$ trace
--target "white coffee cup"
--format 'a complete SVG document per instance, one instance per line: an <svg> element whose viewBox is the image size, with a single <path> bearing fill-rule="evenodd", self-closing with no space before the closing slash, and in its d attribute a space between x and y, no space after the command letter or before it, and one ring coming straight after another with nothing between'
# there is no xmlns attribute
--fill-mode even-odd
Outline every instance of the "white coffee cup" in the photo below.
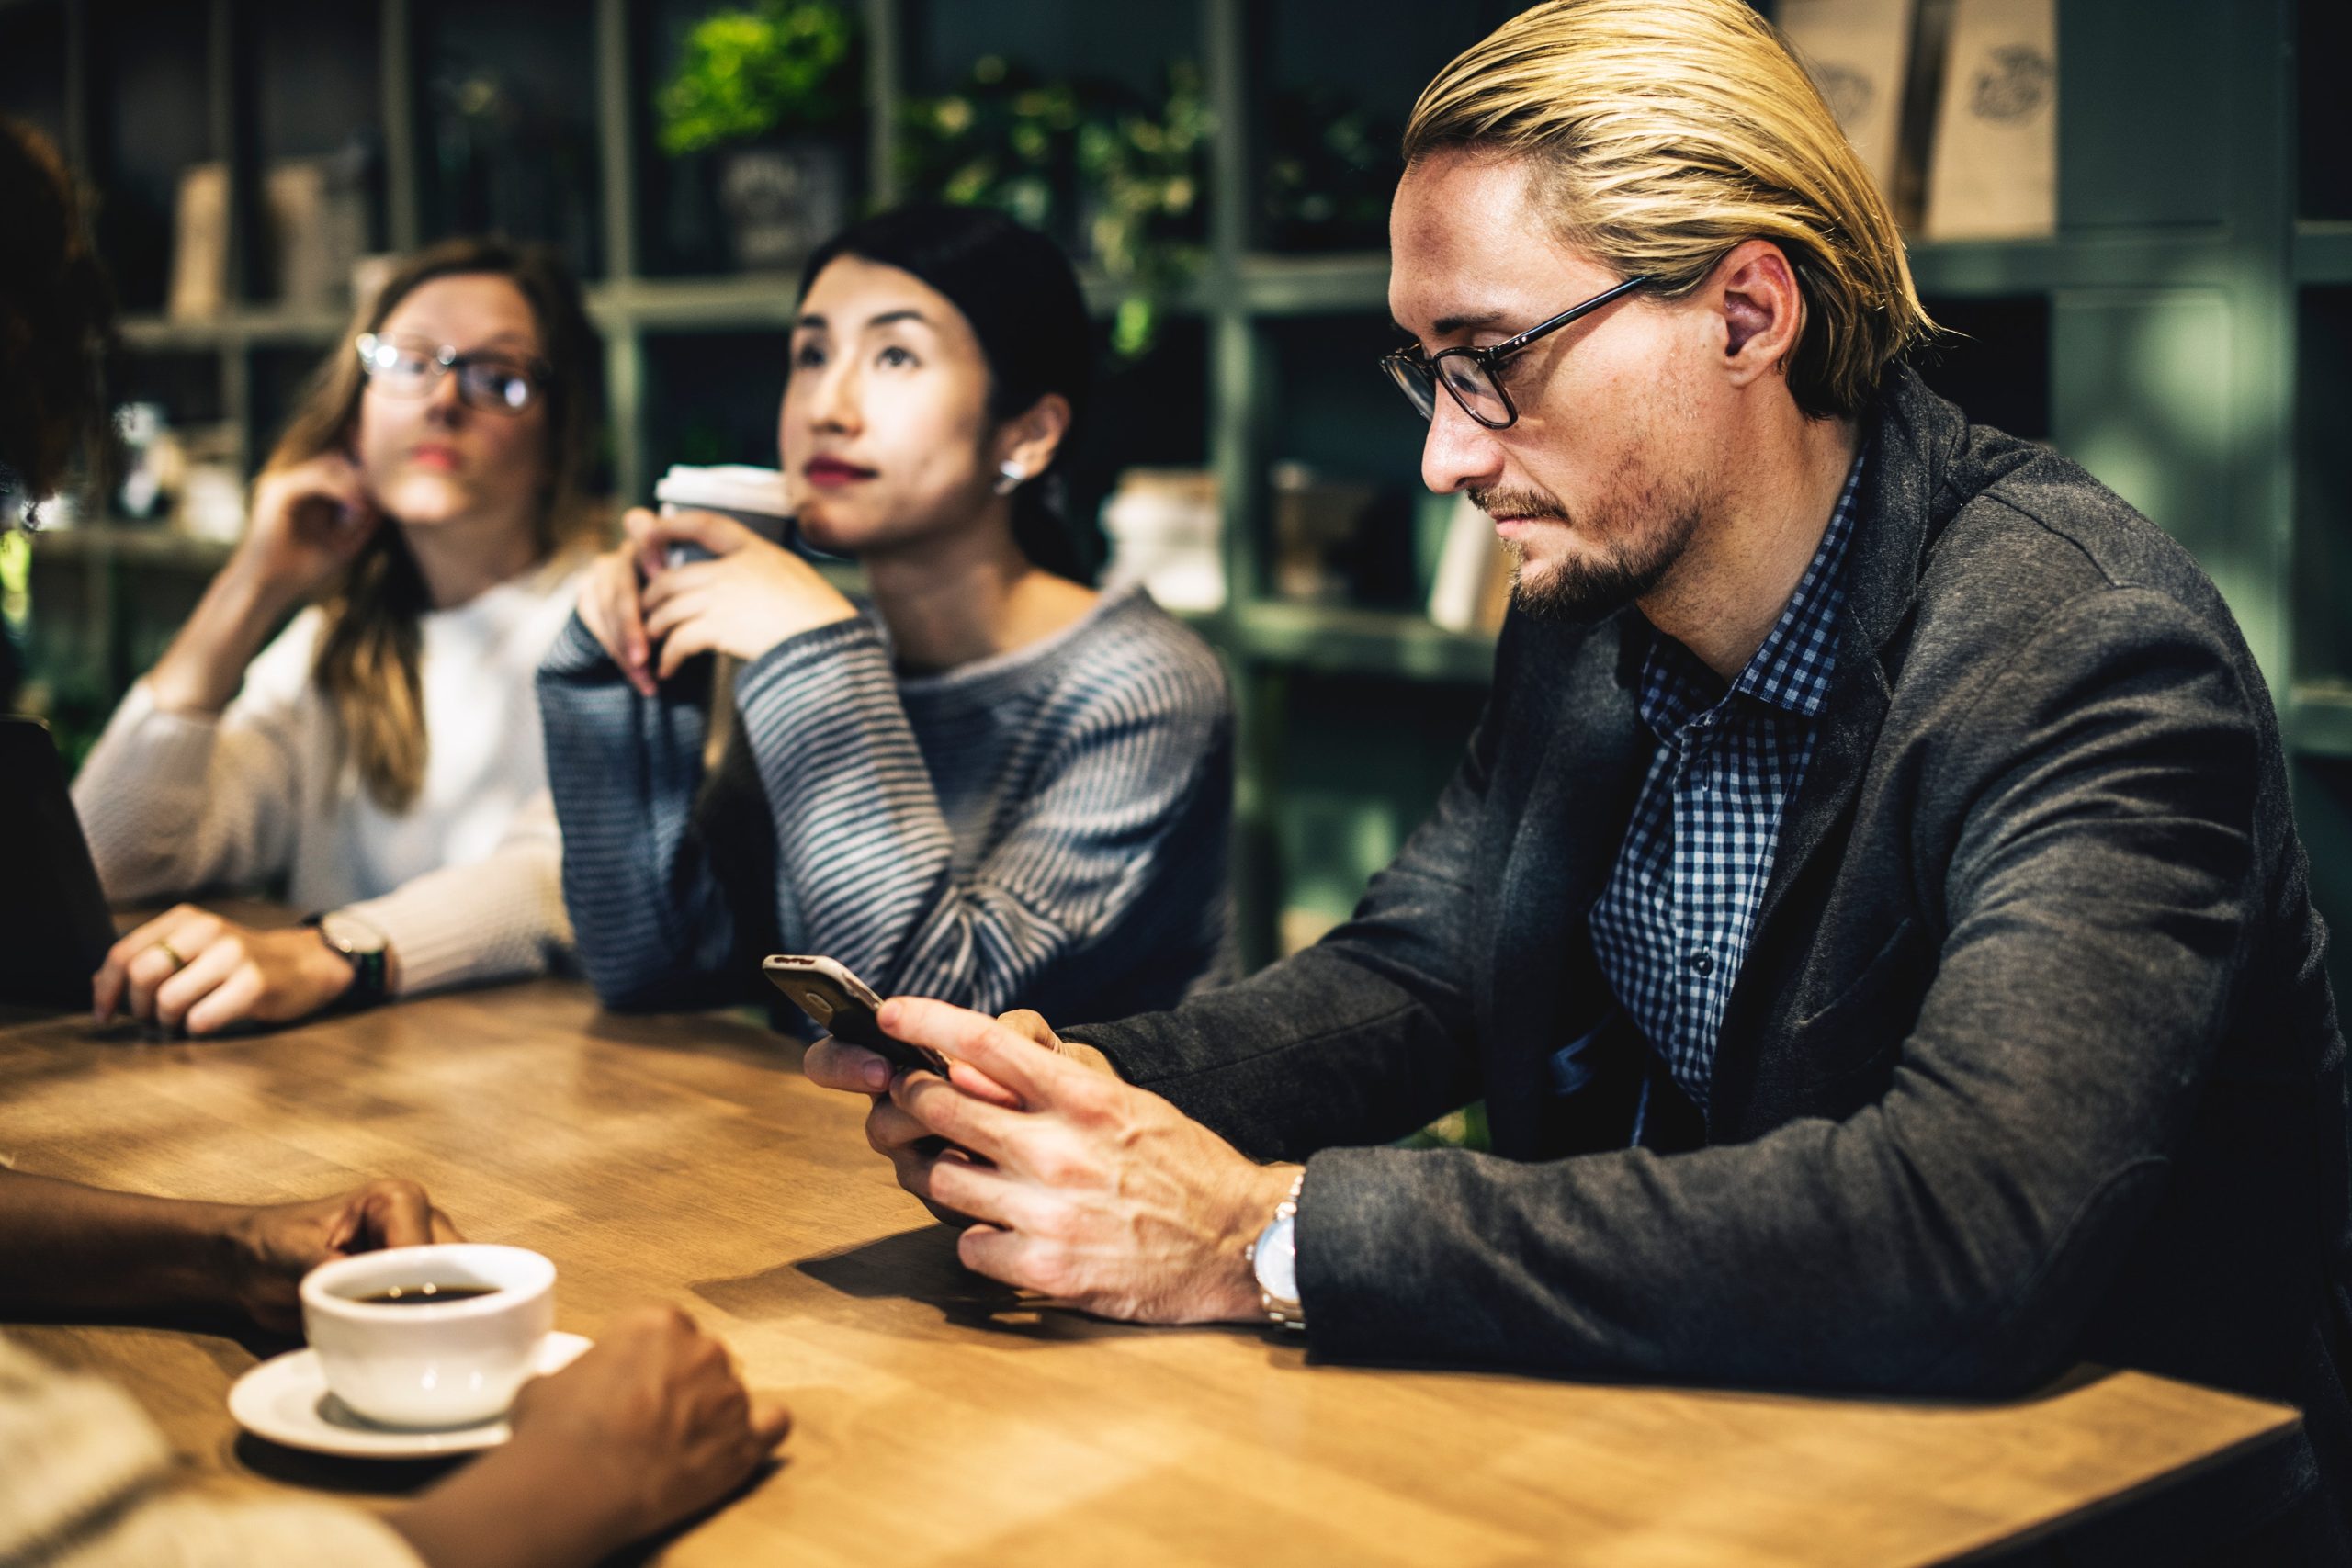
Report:
<svg viewBox="0 0 2352 1568"><path fill-rule="evenodd" d="M768 542L792 547L791 518L784 475L775 469L737 465L707 466L673 465L655 486L655 501L665 518L684 510L712 512L731 517ZM672 566L687 560L708 558L708 553L697 546L679 542L671 547L667 559Z"/></svg>
<svg viewBox="0 0 2352 1568"><path fill-rule="evenodd" d="M534 1356L552 1326L555 1267L546 1257L526 1249L495 1245L446 1244L388 1249L325 1263L305 1276L300 1289L306 1335L319 1359L328 1388L352 1411L379 1424L413 1427L449 1427L482 1422L503 1414L532 1371ZM488 1288L492 1293L421 1304L372 1303L364 1298L427 1286Z"/></svg>

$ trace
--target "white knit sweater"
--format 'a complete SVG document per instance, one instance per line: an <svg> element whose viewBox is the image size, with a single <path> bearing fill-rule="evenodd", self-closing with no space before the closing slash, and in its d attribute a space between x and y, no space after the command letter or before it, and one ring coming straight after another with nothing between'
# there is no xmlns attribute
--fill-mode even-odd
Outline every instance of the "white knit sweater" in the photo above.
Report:
<svg viewBox="0 0 2352 1568"><path fill-rule="evenodd" d="M145 681L130 690L75 781L73 795L107 897L119 902L145 901L284 880L284 897L304 912L343 908L386 934L395 953L403 994L543 972L571 940L560 891L560 841L548 794L534 673L571 612L582 568L576 558L546 565L423 619L421 676L428 751L424 788L407 812L387 813L339 760L334 715L311 674L321 614L306 610L251 663L237 698L218 717L180 715L159 709Z"/></svg>
<svg viewBox="0 0 2352 1568"><path fill-rule="evenodd" d="M89 1375L62 1371L0 1338L0 1561L17 1568L271 1568L275 1565L333 1563L338 1568L421 1568L418 1557L389 1526L361 1509L333 1501L301 1498L236 1504L173 1490L174 1462L162 1436L123 1391Z"/></svg>

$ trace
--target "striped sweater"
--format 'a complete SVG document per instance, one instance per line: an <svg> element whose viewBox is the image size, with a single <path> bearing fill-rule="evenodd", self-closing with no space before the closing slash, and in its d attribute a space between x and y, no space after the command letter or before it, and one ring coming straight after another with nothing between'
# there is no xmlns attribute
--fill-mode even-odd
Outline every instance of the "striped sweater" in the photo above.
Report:
<svg viewBox="0 0 2352 1568"><path fill-rule="evenodd" d="M1220 666L1201 640L1137 592L1105 596L1083 620L1052 638L937 675L896 678L881 626L869 615L796 635L739 671L733 693L741 721L716 772L703 775L709 660L700 660L702 690L682 672L650 700L636 694L575 617L538 676L548 770L563 840L563 886L582 966L605 1004L616 1008L691 1008L763 996L757 959L767 951L826 953L883 994L929 995L989 1012L1030 1005L1057 1020L1109 1017L1169 1006L1200 986L1231 977L1227 840L1231 804L1231 713Z"/></svg>

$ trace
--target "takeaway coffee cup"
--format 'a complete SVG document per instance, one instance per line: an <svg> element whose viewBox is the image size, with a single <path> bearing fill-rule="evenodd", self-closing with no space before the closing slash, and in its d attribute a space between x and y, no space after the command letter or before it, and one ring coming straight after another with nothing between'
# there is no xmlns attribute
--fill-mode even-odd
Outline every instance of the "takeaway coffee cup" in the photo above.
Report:
<svg viewBox="0 0 2352 1568"><path fill-rule="evenodd" d="M526 1249L493 1245L447 1244L389 1249L325 1263L305 1276L300 1289L306 1334L332 1393L356 1414L382 1425L421 1428L452 1427L487 1421L503 1414L532 1371L535 1353L552 1326L555 1268L546 1257Z"/></svg>
<svg viewBox="0 0 2352 1568"><path fill-rule="evenodd" d="M775 469L734 465L704 467L673 465L655 487L655 499L663 516L689 509L729 515L769 542L793 547L792 526L784 475ZM700 547L681 543L671 546L668 559L671 565L708 557Z"/></svg>

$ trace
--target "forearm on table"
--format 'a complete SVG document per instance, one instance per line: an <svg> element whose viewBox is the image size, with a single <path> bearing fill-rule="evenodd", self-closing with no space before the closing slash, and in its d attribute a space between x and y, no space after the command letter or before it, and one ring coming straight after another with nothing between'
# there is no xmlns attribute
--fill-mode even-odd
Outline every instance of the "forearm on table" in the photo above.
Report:
<svg viewBox="0 0 2352 1568"><path fill-rule="evenodd" d="M232 1305L232 1226L242 1211L233 1207L112 1191L0 1168L0 1311L10 1314L203 1309Z"/></svg>
<svg viewBox="0 0 2352 1568"><path fill-rule="evenodd" d="M1330 1147L1310 1159L1297 1224L1299 1278L1315 1352L1340 1361L1436 1360L1590 1376L1971 1397L2016 1393L2057 1370L2120 1267L2165 1179L2190 1100L2178 1091L2203 1073L2225 967L2201 953L2080 911L2048 910L2041 922L2002 914L1970 925L1949 945L1886 1093L1846 1119L1792 1121L1756 1138L1667 1156L1636 1148L1532 1164L1460 1150ZM2086 975L2130 973L2139 983L2116 995L2082 984Z"/></svg>
<svg viewBox="0 0 2352 1568"><path fill-rule="evenodd" d="M787 639L741 670L734 688L745 739L767 803L776 847L776 931L787 950L826 953L886 992L893 988L897 960L918 924L947 890L954 842L898 694L887 656L871 625L862 620L833 623Z"/></svg>
<svg viewBox="0 0 2352 1568"><path fill-rule="evenodd" d="M1297 1159L1337 1144L1385 1144L1478 1097L1480 1056L1469 1040L1467 1011L1454 989L1422 975L1408 980L1395 968L1374 965L1341 942L1311 948L1235 985L1205 992L1168 1011L1063 1028L1062 1035L1100 1050L1123 1078L1164 1097L1257 1159Z"/></svg>
<svg viewBox="0 0 2352 1568"><path fill-rule="evenodd" d="M573 959L605 1006L616 1010L678 1009L719 1005L742 999L746 990L733 979L734 922L721 889L704 864L698 844L679 852L689 863L664 877L652 843L599 848L566 842L561 883L563 901L571 930Z"/></svg>
<svg viewBox="0 0 2352 1568"><path fill-rule="evenodd" d="M2211 634L2171 603L2121 589L2090 595L2049 616L2033 644L1960 694L1943 729L1956 739L1920 782L1917 839L1941 871L1936 960L1915 1019L1894 1038L1842 1042L1856 1062L1883 1046L1896 1062L1884 1091L1844 1118L1793 1120L1751 1139L1666 1156L1635 1148L1532 1166L1469 1152L1332 1148L1310 1161L1297 1222L1299 1280L1316 1350L1343 1359L1510 1363L1564 1373L1968 1396L2016 1393L2058 1369L2124 1264L2187 1140L2241 980L2239 950L2261 894L2250 852L2259 761L2250 695Z"/></svg>
<svg viewBox="0 0 2352 1568"><path fill-rule="evenodd" d="M2245 871L2242 835L2169 814L2151 824L2120 808L2052 820L2016 800L1982 841L1965 839L1951 874L1964 897L1884 1093L1842 1120L1794 1120L1752 1139L1666 1156L1636 1148L1533 1165L1460 1151L1332 1148L1310 1161L1296 1232L1302 1295L1317 1353L1349 1360L1447 1359L1589 1375L1967 1396L2013 1394L2058 1369L2133 1243L2169 1172L2226 1015Z"/></svg>
<svg viewBox="0 0 2352 1568"><path fill-rule="evenodd" d="M349 906L346 911L385 935L388 946L387 986L393 996L418 996L452 986L513 979L543 974L570 943L571 931L561 892L561 845L552 837L511 842L480 862L428 872L386 895Z"/></svg>
<svg viewBox="0 0 2352 1568"><path fill-rule="evenodd" d="M690 682L673 681L650 699L636 694L575 615L543 665L537 682L553 807L561 828L561 892L579 965L606 1007L696 1006L731 993L721 979L732 955L733 921L693 821L702 783L706 715Z"/></svg>
<svg viewBox="0 0 2352 1568"><path fill-rule="evenodd" d="M586 1568L628 1542L631 1535L618 1520L613 1487L587 1483L574 1470L553 1461L528 1442L514 1442L484 1456L386 1518L431 1568Z"/></svg>

